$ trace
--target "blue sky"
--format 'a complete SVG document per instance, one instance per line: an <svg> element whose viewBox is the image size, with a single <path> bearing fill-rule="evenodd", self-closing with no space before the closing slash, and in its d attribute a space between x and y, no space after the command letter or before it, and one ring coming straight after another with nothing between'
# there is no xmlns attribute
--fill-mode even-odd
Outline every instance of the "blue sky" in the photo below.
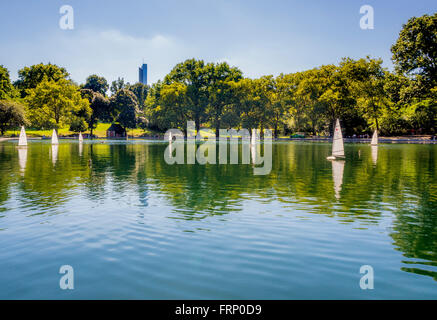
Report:
<svg viewBox="0 0 437 320"><path fill-rule="evenodd" d="M74 81L82 84L88 75L96 73L105 77L109 82L120 76L133 84L138 78L138 67L144 59L149 69L149 83L162 79L176 63L192 57L214 62L225 61L240 68L247 77L258 77L262 75L296 72L325 64L336 63L343 57L361 58L367 55L383 58L385 67L392 68L390 47L395 41L402 26L411 17L437 13L437 0L381 0L377 1L341 0L271 0L267 1L249 0L186 0L182 1L158 0L88 0L9 1L0 0L0 63L9 69L13 79L17 79L17 71L24 66L42 62L50 62L66 67ZM375 29L363 30L359 28L360 7L367 4L373 6L375 15ZM60 7L65 4L71 5L74 10L74 30L59 29Z"/></svg>

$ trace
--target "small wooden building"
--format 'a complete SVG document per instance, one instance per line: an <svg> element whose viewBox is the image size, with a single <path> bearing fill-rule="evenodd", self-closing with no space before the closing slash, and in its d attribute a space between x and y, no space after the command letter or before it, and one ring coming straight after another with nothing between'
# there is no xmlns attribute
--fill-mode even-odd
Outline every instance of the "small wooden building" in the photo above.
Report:
<svg viewBox="0 0 437 320"><path fill-rule="evenodd" d="M106 134L107 138L122 138L126 137L126 130L121 125L117 123L114 123L107 129Z"/></svg>

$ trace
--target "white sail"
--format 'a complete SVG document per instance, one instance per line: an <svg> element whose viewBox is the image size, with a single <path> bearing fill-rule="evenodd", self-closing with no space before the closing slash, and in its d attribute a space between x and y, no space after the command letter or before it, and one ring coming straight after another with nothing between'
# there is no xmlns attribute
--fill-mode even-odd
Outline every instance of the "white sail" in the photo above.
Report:
<svg viewBox="0 0 437 320"><path fill-rule="evenodd" d="M53 145L55 145L59 144L58 139L56 132L56 131L54 128L52 134L52 138L51 140Z"/></svg>
<svg viewBox="0 0 437 320"><path fill-rule="evenodd" d="M27 146L27 137L25 131L24 126L22 126L21 129L18 145L19 146Z"/></svg>
<svg viewBox="0 0 437 320"><path fill-rule="evenodd" d="M79 136L79 138L78 139L80 143L83 142L83 137L80 131Z"/></svg>
<svg viewBox="0 0 437 320"><path fill-rule="evenodd" d="M332 161L332 170L334 185L334 190L336 199L340 199L340 194L343 181L343 175L344 171L345 161Z"/></svg>
<svg viewBox="0 0 437 320"><path fill-rule="evenodd" d="M171 143L173 139L171 131L168 136L169 143L170 141Z"/></svg>
<svg viewBox="0 0 437 320"><path fill-rule="evenodd" d="M372 137L371 144L372 145L378 145L378 135L377 130L375 130Z"/></svg>
<svg viewBox="0 0 437 320"><path fill-rule="evenodd" d="M333 143L332 148L332 156L337 157L343 157L345 156L344 149L344 144L339 119L336 120L336 125L334 131Z"/></svg>

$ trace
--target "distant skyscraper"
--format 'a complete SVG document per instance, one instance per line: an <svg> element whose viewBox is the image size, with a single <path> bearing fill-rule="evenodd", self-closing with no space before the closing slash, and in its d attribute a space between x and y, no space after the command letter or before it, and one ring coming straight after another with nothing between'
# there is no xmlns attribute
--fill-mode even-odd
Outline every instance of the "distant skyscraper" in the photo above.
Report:
<svg viewBox="0 0 437 320"><path fill-rule="evenodd" d="M145 64L143 63L141 67L139 69L139 82L147 85L147 64Z"/></svg>

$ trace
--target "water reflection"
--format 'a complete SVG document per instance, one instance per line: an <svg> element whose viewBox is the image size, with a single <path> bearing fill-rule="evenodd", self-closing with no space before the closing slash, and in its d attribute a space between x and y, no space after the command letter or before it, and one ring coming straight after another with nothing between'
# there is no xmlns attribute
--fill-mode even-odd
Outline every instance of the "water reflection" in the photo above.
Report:
<svg viewBox="0 0 437 320"><path fill-rule="evenodd" d="M106 208L107 203L122 203L138 211L144 219L153 202L171 208L168 218L189 221L204 221L210 230L214 230L214 225L207 225L209 217L220 216L227 221L231 221L234 213L248 213L247 202L255 202L273 214L286 216L295 215L302 209L307 213L326 217L331 217L342 223L367 228L378 227L384 214L392 217L390 236L396 249L404 255L402 270L427 276L436 279L437 253L437 217L434 210L437 206L436 169L436 147L431 145L393 145L360 150L360 146L346 145L347 167L345 161L325 161L331 145L325 144L273 143L272 172L266 176L254 176L252 165L197 165L168 165L164 160L167 143L142 143L133 141L113 143L93 143L79 144L64 142L60 146L41 142L32 142L27 149L16 150L13 144L0 143L0 208L5 208L1 215L9 216L10 201L17 201L17 207L28 215L61 214L65 212L63 205L80 195L99 207ZM256 149L251 148L252 157L257 157ZM11 191L18 180L17 190Z"/></svg>
<svg viewBox="0 0 437 320"><path fill-rule="evenodd" d="M340 196L341 189L343 182L343 175L344 171L345 161L341 160L334 160L336 161L331 161L332 163L332 173L334 185L334 189L336 200L340 199L341 195Z"/></svg>
<svg viewBox="0 0 437 320"><path fill-rule="evenodd" d="M26 166L27 158L27 147L19 147L18 150L18 154L20 170L22 174L24 174Z"/></svg>
<svg viewBox="0 0 437 320"><path fill-rule="evenodd" d="M55 165L58 159L59 145L57 144L52 144L51 149L51 156L53 165Z"/></svg>
<svg viewBox="0 0 437 320"><path fill-rule="evenodd" d="M260 145L255 143L250 145L251 151L252 162L253 166L258 163L259 159L258 158L260 157L257 157L260 151Z"/></svg>
<svg viewBox="0 0 437 320"><path fill-rule="evenodd" d="M371 146L371 151L372 161L375 166L377 164L378 156L378 147L376 144L375 146Z"/></svg>

